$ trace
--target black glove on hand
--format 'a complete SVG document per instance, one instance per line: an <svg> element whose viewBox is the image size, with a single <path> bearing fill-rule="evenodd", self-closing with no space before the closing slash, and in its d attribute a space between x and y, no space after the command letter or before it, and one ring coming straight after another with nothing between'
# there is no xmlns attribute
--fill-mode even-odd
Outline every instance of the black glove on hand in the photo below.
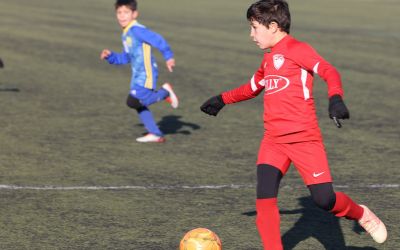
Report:
<svg viewBox="0 0 400 250"><path fill-rule="evenodd" d="M349 112L340 95L333 95L329 100L329 117L332 119L336 118L337 119L348 119L351 117L350 116Z"/></svg>
<svg viewBox="0 0 400 250"><path fill-rule="evenodd" d="M225 106L225 102L224 104L221 94L217 96L212 97L209 99L200 107L201 111L202 111L210 115L216 116L221 109Z"/></svg>

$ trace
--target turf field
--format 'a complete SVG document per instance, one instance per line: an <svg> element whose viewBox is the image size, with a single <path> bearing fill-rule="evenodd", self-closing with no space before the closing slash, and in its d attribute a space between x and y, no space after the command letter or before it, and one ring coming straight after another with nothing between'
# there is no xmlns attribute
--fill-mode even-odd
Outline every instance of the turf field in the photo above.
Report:
<svg viewBox="0 0 400 250"><path fill-rule="evenodd" d="M168 141L162 145L137 144L134 139L144 132L135 113L124 105L130 78L130 67L113 67L99 60L101 49L121 50L120 30L115 20L112 0L63 1L43 0L1 0L0 5L0 56L5 65L0 74L0 249L110 249L165 250L176 249L184 233L194 227L206 227L218 233L226 250L261 250L261 245L255 226L255 161L262 130L262 103L260 98L225 108L216 119L199 112L199 105L211 96L246 82L261 62L262 52L251 42L245 12L252 1L212 0L139 1L140 21L165 36L175 51L177 66L173 74L167 74L159 53L160 81L172 81L180 98L181 107L175 111L163 102L151 107ZM342 73L346 101L351 113L351 119L343 123L343 128L337 129L327 115L326 85L319 78L315 83L314 94L336 187L373 209L387 224L389 239L384 245L378 245L350 221L339 220L314 207L308 198L308 193L296 171L291 169L283 181L280 192L281 228L285 249L307 250L312 249L400 249L400 186L399 173L400 155L399 100L400 4L395 0L339 0L335 1L291 0L292 35L310 43Z"/></svg>

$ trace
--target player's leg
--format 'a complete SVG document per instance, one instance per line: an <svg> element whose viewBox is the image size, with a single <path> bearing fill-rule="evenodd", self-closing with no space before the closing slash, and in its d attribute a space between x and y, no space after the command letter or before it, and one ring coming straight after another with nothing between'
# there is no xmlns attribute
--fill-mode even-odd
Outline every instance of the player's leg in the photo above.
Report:
<svg viewBox="0 0 400 250"><path fill-rule="evenodd" d="M320 183L322 184L317 184L309 185L308 187L311 194L313 200L316 205L320 208L327 211L331 211L332 210L334 206L336 201L336 197L335 193L333 189L332 183Z"/></svg>
<svg viewBox="0 0 400 250"><path fill-rule="evenodd" d="M156 123L150 110L146 106L142 104L140 100L134 97L130 94L129 94L127 98L127 106L131 108L136 110L139 116L139 118L148 132L148 134L142 137L137 138L138 143L139 142L164 142L165 140L161 131L158 127Z"/></svg>
<svg viewBox="0 0 400 250"><path fill-rule="evenodd" d="M280 231L280 218L277 198L280 181L287 171L290 164L289 158L279 150L279 146L265 139L261 142L257 164L257 194L256 207L257 213L256 224L265 250L281 250L283 249Z"/></svg>
<svg viewBox="0 0 400 250"><path fill-rule="evenodd" d="M334 192L333 188L332 183L322 183L318 184L308 185L313 200L317 206L323 209L332 213L338 217L344 217L351 220L357 220L361 219L363 212L363 208L357 204L345 194L341 192Z"/></svg>
<svg viewBox="0 0 400 250"><path fill-rule="evenodd" d="M386 229L381 221L368 210L359 205L343 192L334 192L332 184L332 180L324 146L323 145L322 141L314 141L310 142L304 142L293 144L290 148L290 152L289 154L296 167L309 189L313 199L317 206L333 214L338 217L344 217L351 220L357 220L362 225L361 221L369 221L365 224L377 224L377 226L370 230L364 226L374 239L376 241L382 243L386 238ZM369 213L371 218L367 218Z"/></svg>
<svg viewBox="0 0 400 250"><path fill-rule="evenodd" d="M308 186L313 199L317 206L325 210L330 212L338 217L344 217L351 220L357 220L364 229L369 233L370 233L374 240L379 243L383 243L387 237L387 233L385 225L381 222L379 218L374 214L366 207L362 205L359 205L356 203L348 196L344 193L340 192L334 192L333 188L331 183L323 183L321 184L316 184Z"/></svg>
<svg viewBox="0 0 400 250"><path fill-rule="evenodd" d="M168 83L164 83L162 86L162 89L164 89L168 91L169 95L165 100L169 103L170 103L171 107L175 109L178 108L179 104L179 100L173 89L172 84Z"/></svg>
<svg viewBox="0 0 400 250"><path fill-rule="evenodd" d="M146 108L138 112L140 119L145 126L149 133L149 134L143 137L137 138L137 141L142 142L164 142L165 140L161 131L154 120L153 116L148 107L151 105L164 99L168 96L168 92L166 90L154 91L150 89L143 87L134 85L130 92L130 96L135 98L135 99L139 100L140 104Z"/></svg>
<svg viewBox="0 0 400 250"><path fill-rule="evenodd" d="M264 250L281 250L283 249L280 232L280 217L277 198L279 185L283 175L280 170L270 165L264 164L257 165L257 189L256 212L257 210L256 224L264 246Z"/></svg>
<svg viewBox="0 0 400 250"><path fill-rule="evenodd" d="M178 98L173 90L172 85L168 83L166 83L157 91L153 90L143 91L141 92L146 92L142 94L143 102L144 106L149 106L155 103L165 100L174 108L177 108L179 104Z"/></svg>
<svg viewBox="0 0 400 250"><path fill-rule="evenodd" d="M146 103L142 103L146 106L150 106L150 105L160 101L165 100L170 103L173 108L177 108L179 103L176 95L170 83L164 83L161 88L157 91L155 90L158 77L158 69L154 60L152 62L150 65L145 63L146 73L144 81L144 86L146 90L152 90L146 93L146 97L142 97L145 102Z"/></svg>
<svg viewBox="0 0 400 250"><path fill-rule="evenodd" d="M157 91L143 88L139 90L137 88L135 96L138 97L143 105L148 107L149 106L155 103L162 101L169 96L169 95L168 91L162 88L161 88Z"/></svg>

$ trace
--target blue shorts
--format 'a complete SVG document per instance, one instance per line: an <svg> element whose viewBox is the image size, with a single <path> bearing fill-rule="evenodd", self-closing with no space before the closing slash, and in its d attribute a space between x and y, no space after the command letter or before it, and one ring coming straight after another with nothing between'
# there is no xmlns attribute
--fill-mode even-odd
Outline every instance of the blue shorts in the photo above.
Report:
<svg viewBox="0 0 400 250"><path fill-rule="evenodd" d="M160 88L158 91L151 89L146 88L136 85L130 90L130 95L135 98L136 98L145 106L149 106L154 103L159 102L163 100L169 96L169 93L164 88Z"/></svg>

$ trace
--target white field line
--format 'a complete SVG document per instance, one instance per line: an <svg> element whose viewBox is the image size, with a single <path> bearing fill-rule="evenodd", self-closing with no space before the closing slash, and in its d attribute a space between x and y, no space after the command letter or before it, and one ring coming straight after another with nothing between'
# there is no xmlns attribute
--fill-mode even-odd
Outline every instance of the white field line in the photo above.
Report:
<svg viewBox="0 0 400 250"><path fill-rule="evenodd" d="M231 189L238 189L255 188L255 185L236 184L222 185L200 185L196 186L182 185L160 185L138 186L129 186L131 185L123 186L29 186L7 185L0 185L0 190L39 190L50 191L54 190L58 191L81 190L179 190L198 189L202 190ZM399 184L373 184L369 185L334 185L335 188L342 189L361 189L359 188L368 189L398 189L400 186ZM292 189L304 187L305 186L295 186L285 185L280 188L288 189Z"/></svg>
<svg viewBox="0 0 400 250"><path fill-rule="evenodd" d="M164 190L195 189L233 189L250 188L255 186L253 185L239 185L231 184L229 185L208 185L190 186L184 185L178 186L170 185L172 186L164 185L166 186L158 185L160 186L155 185L143 186L107 186L28 186L6 185L0 185L0 189L11 190L151 190L149 189L158 190Z"/></svg>

